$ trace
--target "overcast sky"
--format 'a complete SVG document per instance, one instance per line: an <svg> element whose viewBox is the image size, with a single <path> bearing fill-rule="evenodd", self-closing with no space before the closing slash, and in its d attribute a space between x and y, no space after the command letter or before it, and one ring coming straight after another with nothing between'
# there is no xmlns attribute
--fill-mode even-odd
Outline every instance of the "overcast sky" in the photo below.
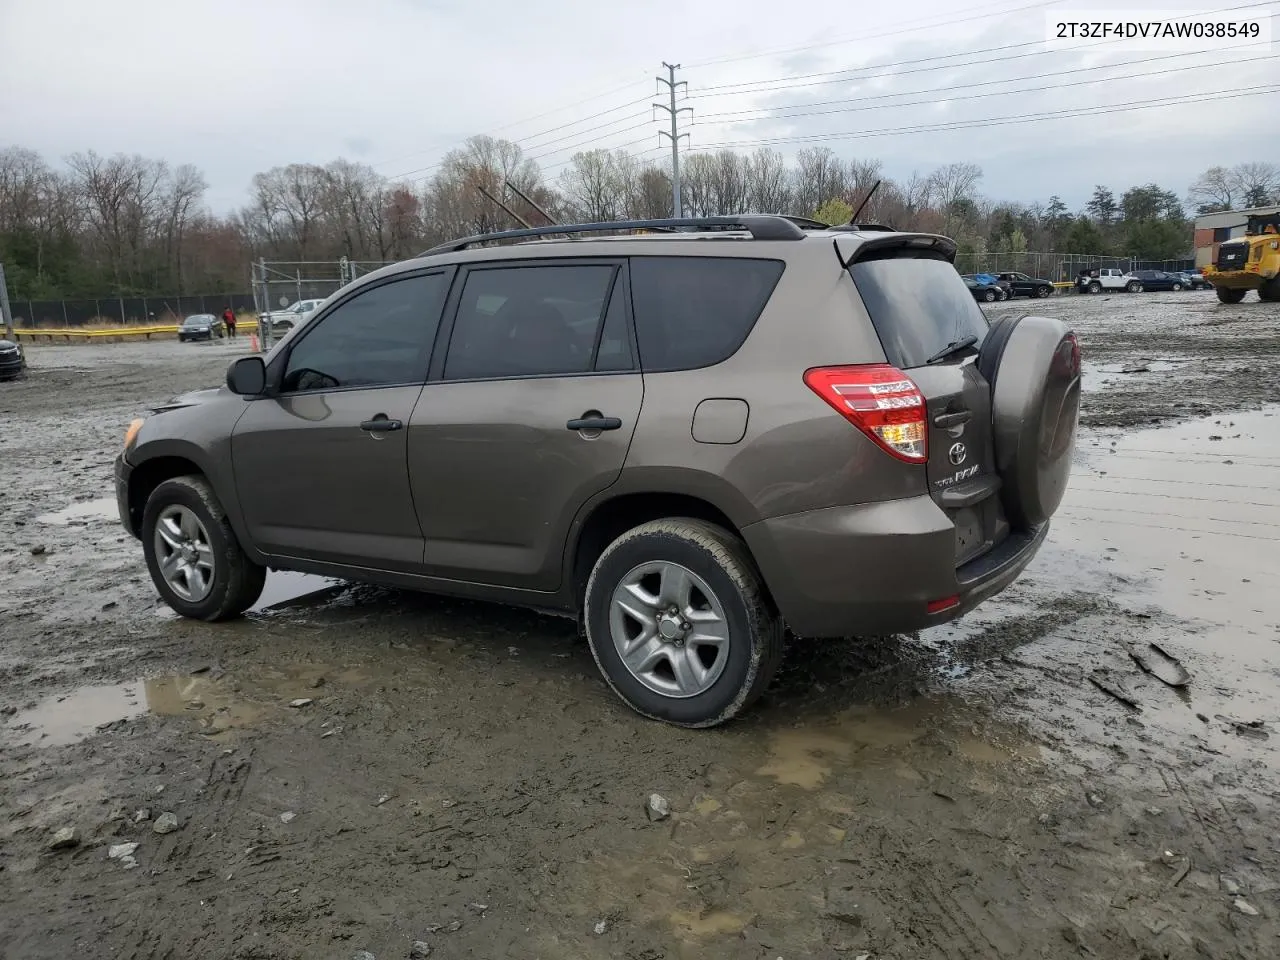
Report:
<svg viewBox="0 0 1280 960"><path fill-rule="evenodd" d="M388 176L426 177L445 150L480 131L520 141L554 179L575 150L626 144L659 157L659 116L649 109L662 61L682 64L693 114L690 149L773 140L784 154L823 143L845 157L879 157L890 176L901 177L955 160L981 165L985 196L1029 202L1058 194L1075 210L1099 182L1117 190L1152 180L1180 194L1206 166L1280 157L1280 92L1101 113L1132 102L1215 95L1280 82L1280 1L1273 6L1274 46L1187 55L1181 50L1046 51L1044 14L1107 6L1097 0L1070 3L831 0L288 0L0 0L0 146L27 145L54 162L76 150L137 153L201 167L210 185L206 201L220 213L244 204L252 173L292 162L324 163L339 156L371 164ZM1123 0L1124 10L1267 9L1246 0L1209 4ZM1084 109L1086 116L1031 119L970 129L879 132Z"/></svg>

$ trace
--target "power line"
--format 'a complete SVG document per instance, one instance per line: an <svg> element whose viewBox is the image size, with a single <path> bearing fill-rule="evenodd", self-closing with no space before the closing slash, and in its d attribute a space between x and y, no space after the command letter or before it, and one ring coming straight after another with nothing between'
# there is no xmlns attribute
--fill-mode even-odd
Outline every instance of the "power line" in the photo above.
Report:
<svg viewBox="0 0 1280 960"><path fill-rule="evenodd" d="M1274 84L1246 88L1209 95L1186 94L1170 98L1147 99L1127 102L1109 107L1097 106L1019 115L995 117L892 128L826 133L800 136L765 138L754 140L709 144L693 152L702 153L725 149L833 140L860 139L878 136L950 131L982 126L997 126L1038 120L1059 119L1127 112L1153 106L1235 99L1280 92L1280 85Z"/></svg>
<svg viewBox="0 0 1280 960"><path fill-rule="evenodd" d="M888 109L938 102L938 91L925 89L814 104L801 104L745 111L706 115L701 118L705 124L747 113L762 113L762 116L744 118L733 122L747 122L802 118L879 109ZM1114 76L1103 77L1031 87L966 94L964 99L968 100L999 96L1007 96L1132 79L1139 79L1208 68L1221 69L1220 61ZM769 112L775 110L798 109L808 106L824 106L845 103L861 103L868 100L882 100L918 94L930 95L934 99L888 104L868 104L837 109L785 114ZM947 99L954 90L1032 79L1038 77L1022 77L955 85L946 89ZM1118 64L1090 67L1041 75L1045 78L1148 62L1147 59ZM1249 63L1277 59L1280 53L1233 61L1232 66Z"/></svg>
<svg viewBox="0 0 1280 960"><path fill-rule="evenodd" d="M988 16L974 16L941 21L932 21L923 26L869 34L859 34L840 39L743 55L724 57L692 64L687 69L700 69L704 67L809 51L887 37L913 34L928 29L988 19ZM991 17L1006 16L1028 10L1052 6L1058 0L1053 0L1004 10L992 11ZM974 7L964 8L958 12L967 12L993 6L985 4ZM921 18L920 23L926 23Z"/></svg>
<svg viewBox="0 0 1280 960"><path fill-rule="evenodd" d="M953 53L831 70L807 74L768 78L702 87L700 93L690 95L694 99L701 98L753 94L858 80L867 78L841 75L893 69L897 75L988 64L1062 52L1040 49L1008 57L988 58L961 63L944 64L924 70L896 70L900 67L935 63L960 57L970 57L1030 47L1043 48L1044 40L1032 40ZM1207 53L1221 53L1227 50L1257 47L1258 43L1244 43L1208 51L1196 51ZM1226 12L1271 6L1266 1L1229 8ZM1076 50L1104 49L1107 45L1106 41ZM755 87L760 84L779 84L775 87L751 89L734 88ZM831 78L818 83L800 83L794 81L813 80L818 78Z"/></svg>

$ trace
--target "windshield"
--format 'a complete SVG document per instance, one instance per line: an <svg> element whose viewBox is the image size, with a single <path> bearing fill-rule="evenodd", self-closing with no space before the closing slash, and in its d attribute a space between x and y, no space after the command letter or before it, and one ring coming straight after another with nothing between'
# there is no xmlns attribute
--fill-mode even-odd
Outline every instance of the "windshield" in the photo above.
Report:
<svg viewBox="0 0 1280 960"><path fill-rule="evenodd" d="M214 318L210 315L194 315L186 318L184 322L184 326L201 326L210 324Z"/></svg>
<svg viewBox="0 0 1280 960"><path fill-rule="evenodd" d="M890 259L861 260L850 267L850 272L890 363L902 369L923 366L929 358L948 345L971 335L981 341L988 329L988 321L954 267L945 260L901 256Z"/></svg>

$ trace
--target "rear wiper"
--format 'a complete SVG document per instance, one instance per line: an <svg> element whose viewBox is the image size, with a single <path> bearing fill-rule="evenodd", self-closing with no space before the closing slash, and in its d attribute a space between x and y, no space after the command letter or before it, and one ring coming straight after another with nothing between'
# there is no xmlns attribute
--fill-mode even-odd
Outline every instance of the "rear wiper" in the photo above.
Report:
<svg viewBox="0 0 1280 960"><path fill-rule="evenodd" d="M973 346L978 342L978 336L974 335L969 335L957 341L952 342L927 359L926 364L933 364L945 359Z"/></svg>

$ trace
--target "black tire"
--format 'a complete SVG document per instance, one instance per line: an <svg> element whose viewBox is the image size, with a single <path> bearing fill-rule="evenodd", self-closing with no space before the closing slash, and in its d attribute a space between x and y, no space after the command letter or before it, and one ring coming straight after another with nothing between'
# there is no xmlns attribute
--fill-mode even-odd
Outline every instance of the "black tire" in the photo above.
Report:
<svg viewBox="0 0 1280 960"><path fill-rule="evenodd" d="M202 476L188 475L164 481L151 494L145 507L141 527L141 538L148 569L161 598L177 613L187 618L214 622L238 617L260 598L265 582L266 569L252 561L244 552L217 497L208 482ZM185 507L195 515L207 534L213 562L212 584L208 595L197 602L186 601L174 591L161 572L155 544L157 523L162 513L174 504Z"/></svg>
<svg viewBox="0 0 1280 960"><path fill-rule="evenodd" d="M1089 284L1088 289L1091 294L1097 294L1102 291L1102 287L1100 283L1096 281L1094 281Z"/></svg>
<svg viewBox="0 0 1280 960"><path fill-rule="evenodd" d="M984 291L983 299L987 302L993 302L998 298L995 292L991 290Z"/></svg>
<svg viewBox="0 0 1280 960"><path fill-rule="evenodd" d="M1280 276L1279 276L1263 283L1258 290L1259 299L1264 302L1280 302Z"/></svg>
<svg viewBox="0 0 1280 960"><path fill-rule="evenodd" d="M585 588L584 613L588 643L600 671L613 691L637 713L656 720L687 728L706 728L725 723L753 703L765 690L782 662L784 626L769 602L759 573L742 540L716 525L692 518L672 518L644 523L618 537L598 558ZM729 640L721 673L708 689L686 698L664 695L643 684L624 663L613 641L610 623L611 598L615 589L636 566L657 561L679 564L706 582L724 611Z"/></svg>
<svg viewBox="0 0 1280 960"><path fill-rule="evenodd" d="M1171 288L1172 292L1180 292L1183 288L1180 283L1174 283Z"/></svg>
<svg viewBox="0 0 1280 960"><path fill-rule="evenodd" d="M1053 287L1048 285L1043 285L1038 287L1037 286L1036 295L1039 298L1046 298L1050 296L1053 291Z"/></svg>
<svg viewBox="0 0 1280 960"><path fill-rule="evenodd" d="M1215 287L1215 291L1219 301L1225 304L1238 304L1243 300L1247 292L1246 290L1235 288Z"/></svg>

